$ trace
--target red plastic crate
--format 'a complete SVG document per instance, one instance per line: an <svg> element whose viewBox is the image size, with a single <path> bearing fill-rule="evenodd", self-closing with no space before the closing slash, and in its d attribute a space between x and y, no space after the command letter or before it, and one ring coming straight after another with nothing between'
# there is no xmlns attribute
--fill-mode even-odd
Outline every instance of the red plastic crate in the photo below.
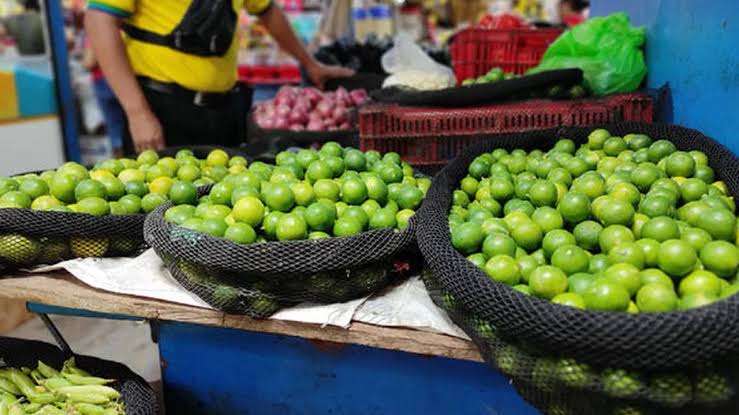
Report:
<svg viewBox="0 0 739 415"><path fill-rule="evenodd" d="M653 99L643 92L571 101L534 100L491 106L453 109L408 107L384 104L373 104L363 107L359 114L360 146L362 151L375 150L383 153L393 151L399 153L404 160L415 166L441 166L458 155L463 149L476 142L495 134L571 126L583 126L625 121L653 122Z"/></svg>
<svg viewBox="0 0 739 415"><path fill-rule="evenodd" d="M262 65L240 65L238 68L239 79L248 84L297 84L301 82L301 77L299 67L292 65L280 65L276 66Z"/></svg>
<svg viewBox="0 0 739 415"><path fill-rule="evenodd" d="M522 74L539 63L548 46L556 40L563 31L559 29L491 29L475 27L462 30L456 34L450 46L450 51L454 70L458 81L483 75L495 67L500 67L506 72Z"/></svg>

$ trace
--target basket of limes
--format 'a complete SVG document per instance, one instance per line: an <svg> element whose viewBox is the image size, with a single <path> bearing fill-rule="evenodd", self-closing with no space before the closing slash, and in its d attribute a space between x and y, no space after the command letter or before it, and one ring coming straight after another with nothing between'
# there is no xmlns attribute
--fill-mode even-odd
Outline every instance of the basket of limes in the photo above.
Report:
<svg viewBox="0 0 739 415"><path fill-rule="evenodd" d="M739 348L739 301L736 275L739 264L734 196L739 193L739 162L730 151L697 131L670 125L627 123L601 128L567 128L499 136L466 152L437 175L419 216L418 241L431 273L426 279L439 304L448 310L485 352L487 361L527 388L589 396L600 414L632 403L646 411L675 411L709 405L717 411L735 406L736 372L732 357Z"/></svg>
<svg viewBox="0 0 739 415"><path fill-rule="evenodd" d="M410 262L402 255L413 250L415 238L415 210L419 208L431 182L429 178L415 177L413 170L394 153L363 152L328 141L319 151L306 149L278 154L275 165L258 162L251 163L246 172L228 177L216 184L199 189L201 193L190 200L163 204L146 220L145 239L164 261L174 277L186 288L214 307L230 313L246 314L256 318L265 318L284 306L302 302L325 303L343 302L371 294L403 276Z"/></svg>
<svg viewBox="0 0 739 415"><path fill-rule="evenodd" d="M0 178L0 272L41 264L49 264L72 258L130 256L141 252L144 247L143 228L145 215L172 197L182 198L195 193L197 185L206 185L245 168L247 163L245 158L232 149L233 158L225 150L210 147L173 151L165 150L163 154L176 153L176 157L160 156L154 151L142 152L137 159L112 159L104 161L89 169L75 162L68 162L57 169L5 178Z"/></svg>

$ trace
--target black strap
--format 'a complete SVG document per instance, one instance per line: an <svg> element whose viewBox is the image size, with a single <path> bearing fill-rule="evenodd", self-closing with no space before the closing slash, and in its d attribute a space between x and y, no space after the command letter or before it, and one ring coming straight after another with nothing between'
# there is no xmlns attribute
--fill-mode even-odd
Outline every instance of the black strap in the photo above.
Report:
<svg viewBox="0 0 739 415"><path fill-rule="evenodd" d="M171 34L165 35L161 35L134 26L125 22L122 23L122 28L125 33L132 38L144 42L159 45L159 46L172 47L174 43L174 36Z"/></svg>

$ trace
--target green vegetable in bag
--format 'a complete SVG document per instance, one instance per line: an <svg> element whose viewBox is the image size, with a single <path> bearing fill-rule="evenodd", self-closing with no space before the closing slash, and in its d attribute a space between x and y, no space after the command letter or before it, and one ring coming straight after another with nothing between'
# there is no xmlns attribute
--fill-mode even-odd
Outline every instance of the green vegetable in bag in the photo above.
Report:
<svg viewBox="0 0 739 415"><path fill-rule="evenodd" d="M550 70L570 68L579 68L583 70L586 86L596 95L630 92L638 88L646 74L647 70L642 49L645 41L645 28L631 26L627 15L621 12L602 17L596 17L574 27L563 34L549 47L538 66L529 71L529 74Z"/></svg>

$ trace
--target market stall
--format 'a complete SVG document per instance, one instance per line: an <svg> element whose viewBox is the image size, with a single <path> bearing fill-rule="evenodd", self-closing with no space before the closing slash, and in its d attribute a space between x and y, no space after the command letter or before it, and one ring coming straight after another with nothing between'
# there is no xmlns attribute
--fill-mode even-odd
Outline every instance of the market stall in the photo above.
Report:
<svg viewBox="0 0 739 415"><path fill-rule="evenodd" d="M357 69L355 77L331 81L328 90L284 85L249 111L249 142L238 148L191 146L143 151L134 158L109 159L88 167L70 161L43 172L16 171L0 180L0 298L25 302L34 314L145 321L159 350L165 409L172 413L523 414L735 414L739 406L738 360L739 225L736 214L738 160L730 132L732 106L723 99L737 95L723 68L737 55L710 34L721 61L709 68L722 85L699 89L675 67L685 58L678 54L667 71L664 50L677 47L664 36L664 20L690 34L699 30L663 6L625 6L632 15L594 3L595 18L579 23L580 15L545 25L545 2L462 2L394 5L358 1L332 4L333 13L352 15L351 38L327 42L314 52L318 61ZM159 413L151 388L125 368L115 376L70 351L49 323L61 350L48 365L37 362L35 347L0 371L0 410L135 413L129 381L152 403L144 413ZM239 75L255 84L296 83L281 60L269 60L287 72L242 67ZM448 49L428 44L438 33L435 23L455 17L473 23L450 34ZM703 114L698 122L685 97L697 97L728 113L726 124ZM297 26L315 24L314 3L284 2ZM0 362L24 344L0 338ZM244 47L264 47L251 25ZM368 32L390 34L395 27L408 29L391 39L366 36ZM735 9L727 2L716 6L728 17ZM671 71L676 83L662 88ZM682 2L680 14L697 6ZM722 31L732 22L725 20L714 29ZM569 30L556 24L578 22Z"/></svg>

